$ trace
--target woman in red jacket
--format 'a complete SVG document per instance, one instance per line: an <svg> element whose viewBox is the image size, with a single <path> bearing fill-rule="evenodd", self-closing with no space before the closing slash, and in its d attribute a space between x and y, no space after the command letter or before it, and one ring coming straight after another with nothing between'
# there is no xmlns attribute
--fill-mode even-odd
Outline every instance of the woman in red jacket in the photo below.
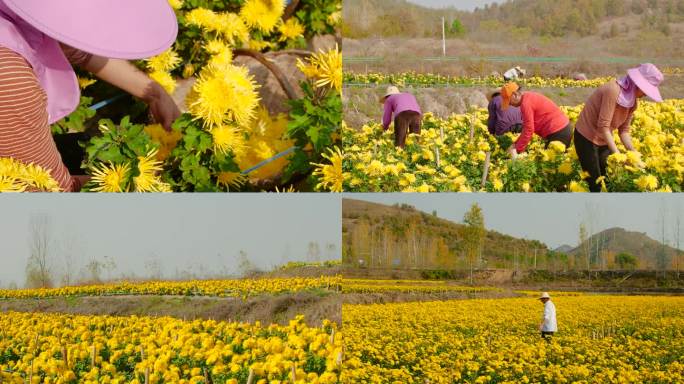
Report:
<svg viewBox="0 0 684 384"><path fill-rule="evenodd" d="M512 158L516 158L519 153L524 152L535 133L546 141L547 146L554 141L558 141L562 143L567 147L570 145L572 137L572 130L569 119L560 109L555 103L543 95L535 92L523 92L516 83L508 83L501 89L502 103L502 109L505 110L510 106L519 107L522 113L523 127L522 132L516 143L510 147L508 151Z"/></svg>

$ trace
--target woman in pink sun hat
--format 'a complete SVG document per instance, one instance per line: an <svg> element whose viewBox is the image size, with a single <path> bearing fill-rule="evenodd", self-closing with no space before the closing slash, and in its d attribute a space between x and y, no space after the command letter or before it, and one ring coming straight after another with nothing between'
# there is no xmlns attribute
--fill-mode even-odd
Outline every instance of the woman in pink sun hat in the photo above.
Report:
<svg viewBox="0 0 684 384"><path fill-rule="evenodd" d="M606 175L607 158L612 154L619 152L613 137L613 131L617 129L622 143L628 151L635 151L632 141L630 131L634 112L637 108L639 99L647 96L654 101L663 102L659 87L665 78L655 65L648 63L635 68L629 69L626 76L616 81L612 81L598 88L588 99L577 121L574 136L574 144L583 170L589 174L589 187L592 192L601 192L601 186L596 179Z"/></svg>
<svg viewBox="0 0 684 384"><path fill-rule="evenodd" d="M126 60L147 58L162 53L174 43L178 30L176 15L166 0L0 0L0 157L12 157L27 164L34 163L48 170L64 191L74 191L80 189L83 178L72 177L63 162L50 132L50 125L71 113L78 106L80 94L77 78L72 65L77 66L145 101L156 119L168 129L180 112L169 95L156 83Z"/></svg>

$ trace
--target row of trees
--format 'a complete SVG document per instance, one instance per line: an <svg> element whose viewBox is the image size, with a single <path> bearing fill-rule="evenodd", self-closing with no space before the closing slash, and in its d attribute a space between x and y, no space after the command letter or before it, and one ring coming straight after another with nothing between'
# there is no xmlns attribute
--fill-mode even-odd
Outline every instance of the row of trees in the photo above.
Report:
<svg viewBox="0 0 684 384"><path fill-rule="evenodd" d="M684 20L684 0L518 0L489 4L472 12L466 12L453 9L437 9L419 8L405 1L353 0L349 5L345 4L344 29L345 36L353 38L372 36L390 37L394 36L409 37L441 37L442 31L441 19L445 16L447 23L446 33L451 37L460 37L471 34L477 36L495 35L499 38L513 35L562 37L572 35L586 36L597 34L601 23L607 19L629 15L637 15L641 20L640 28L669 32L669 24ZM612 33L619 34L619 27L616 25Z"/></svg>

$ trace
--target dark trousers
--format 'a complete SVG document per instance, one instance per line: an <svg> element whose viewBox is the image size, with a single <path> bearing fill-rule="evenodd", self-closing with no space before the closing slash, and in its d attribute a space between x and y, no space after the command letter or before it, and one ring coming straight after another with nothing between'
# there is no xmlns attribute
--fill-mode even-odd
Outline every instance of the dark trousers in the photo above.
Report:
<svg viewBox="0 0 684 384"><path fill-rule="evenodd" d="M570 123L566 127L561 130L550 135L545 138L547 149L551 142L556 141L563 143L566 147L566 148L570 146L572 139L572 128Z"/></svg>
<svg viewBox="0 0 684 384"><path fill-rule="evenodd" d="M607 158L610 156L611 152L609 146L598 146L591 142L575 129L574 140L576 150L582 169L589 174L588 184L591 192L601 192L601 184L596 182L598 178L606 175Z"/></svg>
<svg viewBox="0 0 684 384"><path fill-rule="evenodd" d="M548 342L550 342L550 341L554 334L554 332L546 332L542 331L541 334L541 338Z"/></svg>
<svg viewBox="0 0 684 384"><path fill-rule="evenodd" d="M396 116L394 121L395 139L395 145L402 148L405 147L406 138L409 132L420 135L422 122L420 113L412 111L405 111L400 113Z"/></svg>

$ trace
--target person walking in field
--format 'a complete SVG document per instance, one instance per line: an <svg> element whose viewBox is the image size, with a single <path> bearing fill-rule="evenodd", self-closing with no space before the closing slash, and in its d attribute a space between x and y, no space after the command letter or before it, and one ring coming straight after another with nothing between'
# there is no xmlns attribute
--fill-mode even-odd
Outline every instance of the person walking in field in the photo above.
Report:
<svg viewBox="0 0 684 384"><path fill-rule="evenodd" d="M166 0L0 0L0 157L11 157L24 163L38 165L48 170L63 191L78 191L87 177L72 177L64 164L51 133L50 125L67 116L78 107L80 95L79 84L72 65L77 66L145 101L156 120L169 130L173 121L180 116L180 111L163 88L127 60L149 58L167 50L175 41L178 29L175 13Z"/></svg>
<svg viewBox="0 0 684 384"><path fill-rule="evenodd" d="M543 303L544 307L542 319L541 323L539 325L539 329L542 338L548 341L557 331L556 309L554 304L551 300L550 296L547 292L543 292L540 297L539 300Z"/></svg>
<svg viewBox="0 0 684 384"><path fill-rule="evenodd" d="M500 92L494 92L489 98L488 113L489 111L488 124L488 130L491 135L501 136L508 132L519 133L522 131L522 115L519 107L511 107L506 110L502 110L502 98Z"/></svg>
<svg viewBox="0 0 684 384"><path fill-rule="evenodd" d="M526 76L526 70L521 68L520 66L516 66L512 68L511 68L504 73L504 80L507 82L513 81L517 80Z"/></svg>
<svg viewBox="0 0 684 384"><path fill-rule="evenodd" d="M388 129L394 116L394 123L395 145L402 148L405 147L406 138L409 133L420 134L422 121L422 112L415 97L409 93L403 93L395 86L389 86L385 94L379 101L384 104L384 112L382 122L384 132Z"/></svg>
<svg viewBox="0 0 684 384"><path fill-rule="evenodd" d="M629 70L626 76L618 80L611 81L598 88L588 99L577 121L574 136L574 145L583 170L589 174L588 182L591 192L601 192L601 183L597 182L600 177L606 175L607 158L612 154L619 153L613 134L616 129L621 141L627 151L635 151L630 132L633 115L638 106L638 100L646 96L657 102L663 102L659 87L665 77L654 64L643 64L640 66Z"/></svg>
<svg viewBox="0 0 684 384"><path fill-rule="evenodd" d="M522 132L519 138L508 150L509 154L514 159L527 148L534 134L541 136L546 142L547 147L553 140L563 143L567 148L570 144L572 139L572 130L569 119L556 104L545 96L535 92L523 92L516 83L508 83L501 88L502 110L506 111L511 107L520 107L523 125Z"/></svg>

